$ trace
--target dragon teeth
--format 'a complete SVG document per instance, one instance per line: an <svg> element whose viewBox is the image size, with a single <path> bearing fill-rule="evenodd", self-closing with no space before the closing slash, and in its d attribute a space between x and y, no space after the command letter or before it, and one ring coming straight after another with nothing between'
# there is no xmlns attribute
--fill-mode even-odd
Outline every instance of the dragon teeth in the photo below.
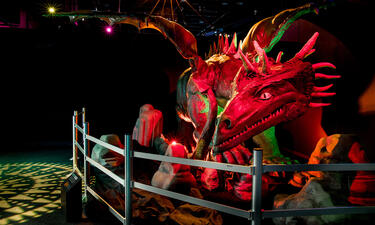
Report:
<svg viewBox="0 0 375 225"><path fill-rule="evenodd" d="M233 136L222 143L218 145L219 147L224 145L238 138L248 131L250 129L252 129L269 120L269 119L279 115L283 110L281 107L274 112L258 121L250 126L248 125L246 125L244 130L243 130L239 133L238 134Z"/></svg>

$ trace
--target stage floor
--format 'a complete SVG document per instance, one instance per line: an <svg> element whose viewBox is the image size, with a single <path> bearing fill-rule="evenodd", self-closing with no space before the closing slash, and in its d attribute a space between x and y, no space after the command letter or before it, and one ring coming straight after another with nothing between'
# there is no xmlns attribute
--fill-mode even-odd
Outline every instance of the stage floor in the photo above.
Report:
<svg viewBox="0 0 375 225"><path fill-rule="evenodd" d="M71 148L65 147L41 147L40 149L36 148L23 151L17 151L2 153L0 159L0 225L14 225L18 224L33 225L63 225L67 224L92 225L101 225L107 223L84 219L80 222L74 223L66 223L62 208L60 196L61 192L61 184L65 177L71 173L72 168L70 159L72 153Z"/></svg>

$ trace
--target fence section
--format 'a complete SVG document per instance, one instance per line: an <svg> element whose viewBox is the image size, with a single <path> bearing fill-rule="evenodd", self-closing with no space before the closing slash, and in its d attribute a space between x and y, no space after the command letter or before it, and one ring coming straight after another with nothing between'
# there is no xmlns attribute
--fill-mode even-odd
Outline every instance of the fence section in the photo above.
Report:
<svg viewBox="0 0 375 225"><path fill-rule="evenodd" d="M260 225L263 218L298 216L312 216L321 215L344 214L375 213L375 206L352 206L323 208L301 209L275 210L262 210L261 206L262 202L262 174L267 172L276 171L283 171L287 172L302 171L375 171L375 163L349 164L317 164L313 165L309 164L279 165L262 165L263 157L261 149L254 149L254 164L247 166L188 159L172 157L135 151L132 148L130 135L125 135L125 142L124 149L109 144L89 135L88 130L88 124L85 119L85 110L82 111L82 128L78 124L78 115L77 111L74 112L73 121L73 170L78 172L82 177L84 182L85 198L88 192L98 200L107 205L110 212L121 222L127 225L131 225L131 194L132 188L137 188L182 201L206 207L250 220L253 225ZM252 198L251 210L245 210L190 196L162 189L156 187L133 181L132 176L132 169L133 158L137 158L188 165L197 167L210 168L227 171L250 174L253 177ZM120 184L124 187L125 199L125 208L124 217L110 205L86 183L89 176L89 165L94 166ZM124 156L125 166L125 170L124 179L120 177L98 163L90 157L89 145L89 141L102 146ZM77 166L77 157L78 149L84 156L84 172L80 172ZM82 133L83 147L78 143L78 132Z"/></svg>

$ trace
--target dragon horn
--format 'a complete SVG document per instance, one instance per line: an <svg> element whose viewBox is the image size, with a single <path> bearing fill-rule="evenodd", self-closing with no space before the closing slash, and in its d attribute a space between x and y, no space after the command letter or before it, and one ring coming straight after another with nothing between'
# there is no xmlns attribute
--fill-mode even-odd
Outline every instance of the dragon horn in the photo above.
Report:
<svg viewBox="0 0 375 225"><path fill-rule="evenodd" d="M290 61L297 60L301 60L303 59L310 54L314 53L312 51L311 53L313 46L314 46L319 35L318 31L317 33L316 31L313 35L306 43L302 48Z"/></svg>
<svg viewBox="0 0 375 225"><path fill-rule="evenodd" d="M328 62L319 62L321 63L316 63L312 65L312 66L315 72L316 69L323 68L327 67L328 68L336 69L336 66Z"/></svg>
<svg viewBox="0 0 375 225"><path fill-rule="evenodd" d="M257 70L248 59L243 53L241 49L239 47L238 52L242 61L244 67L247 72L248 72L252 71L257 73L258 72Z"/></svg>
<svg viewBox="0 0 375 225"><path fill-rule="evenodd" d="M264 75L265 73L266 75L267 71L269 65L269 61L264 49L261 48L256 40L254 40L253 45L254 43L254 47L258 55L259 58L260 56L260 59L259 59L262 63L262 71Z"/></svg>
<svg viewBox="0 0 375 225"><path fill-rule="evenodd" d="M313 97L327 97L336 95L336 93L332 92L331 93L321 92L312 92L311 95Z"/></svg>
<svg viewBox="0 0 375 225"><path fill-rule="evenodd" d="M324 79L334 79L341 78L341 76L339 75L328 75L321 73L315 73L315 79L321 79L319 78Z"/></svg>
<svg viewBox="0 0 375 225"><path fill-rule="evenodd" d="M321 92L326 91L332 87L334 85L332 84L329 85L321 87L314 86L313 89L314 92Z"/></svg>
<svg viewBox="0 0 375 225"><path fill-rule="evenodd" d="M280 51L277 56L276 61L276 63L280 63L282 55L284 54L282 53L284 52Z"/></svg>
<svg viewBox="0 0 375 225"><path fill-rule="evenodd" d="M315 103L311 102L310 104L309 102L309 107L315 108L318 107L322 107L332 105L329 103Z"/></svg>

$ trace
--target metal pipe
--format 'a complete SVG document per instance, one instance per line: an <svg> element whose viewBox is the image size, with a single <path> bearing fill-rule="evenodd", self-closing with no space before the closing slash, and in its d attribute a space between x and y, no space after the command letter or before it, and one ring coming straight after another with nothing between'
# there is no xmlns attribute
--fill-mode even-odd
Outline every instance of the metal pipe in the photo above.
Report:
<svg viewBox="0 0 375 225"><path fill-rule="evenodd" d="M87 157L88 147L87 145L88 141L86 137L88 128L87 122L83 123L83 129L84 131L83 136L84 154L84 174L83 178L84 184L84 199L87 200Z"/></svg>
<svg viewBox="0 0 375 225"><path fill-rule="evenodd" d="M161 195L181 201L186 202L193 204L198 205L216 210L222 212L237 216L248 219L252 219L252 213L251 209L250 211L225 205L219 203L213 202L207 200L194 197L188 195L182 194L164 189L159 188L149 185L134 181L134 187L139 189L148 191L156 194Z"/></svg>
<svg viewBox="0 0 375 225"><path fill-rule="evenodd" d="M133 187L132 182L132 151L131 140L130 135L126 134L125 137L124 151L125 165L124 164L125 170L125 225L131 225L132 209L131 201L132 187Z"/></svg>
<svg viewBox="0 0 375 225"><path fill-rule="evenodd" d="M120 221L122 222L126 219L114 208L104 199L97 193L92 189L89 187L87 187L88 192L99 201L101 202L108 207L109 211Z"/></svg>
<svg viewBox="0 0 375 225"><path fill-rule="evenodd" d="M83 128L85 123L86 125L86 134L84 135L84 139L83 139L86 143L86 154L87 156L91 156L90 146L90 142L87 139L87 135L89 135L89 124L90 123L86 122L86 109L84 106L82 109L82 126ZM88 167L86 168L86 172L85 174L88 179L90 178L90 167Z"/></svg>
<svg viewBox="0 0 375 225"><path fill-rule="evenodd" d="M337 164L303 164L281 165L264 165L263 168L263 172L280 171L290 172L299 171L374 171L375 169L375 164L373 163L339 163Z"/></svg>
<svg viewBox="0 0 375 225"><path fill-rule="evenodd" d="M75 125L76 125L77 117L77 111L74 111L73 120L73 138L72 136L73 144L73 149L72 147L73 152L72 156L73 166L73 172L74 172L77 166L76 158L77 156L77 149L76 147L77 137L76 135L77 129Z"/></svg>
<svg viewBox="0 0 375 225"><path fill-rule="evenodd" d="M182 158L154 154L135 151L133 153L133 157L135 158L139 158L159 161L166 162L181 164L199 167L211 168L215 169L228 171L242 173L252 174L253 172L253 166L235 165L234 164L222 163L208 161Z"/></svg>
<svg viewBox="0 0 375 225"><path fill-rule="evenodd" d="M283 209L275 210L277 209L269 210L264 210L263 213L263 218L283 217L298 216L313 216L326 215L349 214L366 214L375 213L375 206L342 206L340 207L335 207L313 208L287 209Z"/></svg>
<svg viewBox="0 0 375 225"><path fill-rule="evenodd" d="M83 106L82 111L82 123L83 125L86 121L86 110Z"/></svg>
<svg viewBox="0 0 375 225"><path fill-rule="evenodd" d="M263 156L263 152L262 150L258 148L254 148L254 158L253 162L254 170L254 174L252 178L252 185L253 183L252 192L252 211L254 212L253 216L252 225L259 225L261 224L261 220L262 216L261 213L262 187L262 177L263 171L262 166Z"/></svg>
<svg viewBox="0 0 375 225"><path fill-rule="evenodd" d="M93 158L87 157L86 159L89 164L95 167L117 182L122 185L125 185L125 180L118 176L108 169L101 165L97 162L92 159Z"/></svg>

